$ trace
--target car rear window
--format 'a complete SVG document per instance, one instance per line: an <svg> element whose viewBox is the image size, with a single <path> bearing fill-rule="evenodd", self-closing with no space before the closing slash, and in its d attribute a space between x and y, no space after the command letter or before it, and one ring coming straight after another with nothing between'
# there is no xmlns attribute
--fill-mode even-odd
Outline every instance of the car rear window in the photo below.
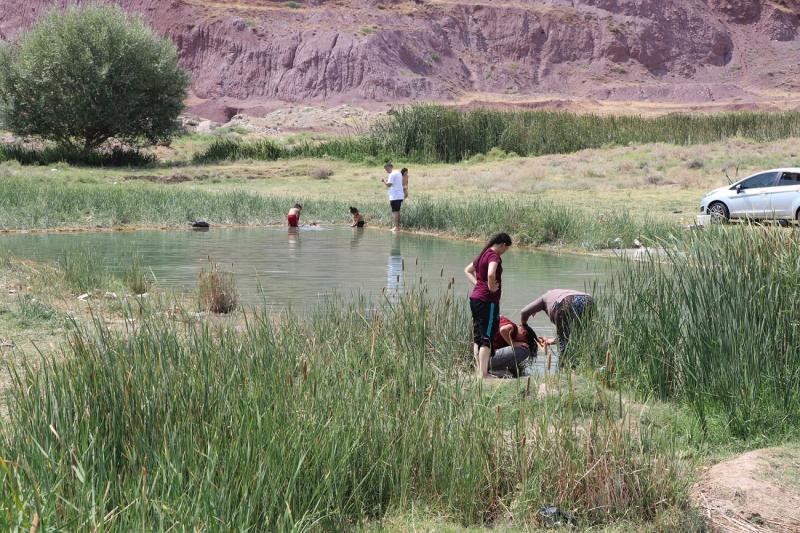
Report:
<svg viewBox="0 0 800 533"><path fill-rule="evenodd" d="M794 185L800 185L800 173L783 172L780 179L779 185L785 186Z"/></svg>

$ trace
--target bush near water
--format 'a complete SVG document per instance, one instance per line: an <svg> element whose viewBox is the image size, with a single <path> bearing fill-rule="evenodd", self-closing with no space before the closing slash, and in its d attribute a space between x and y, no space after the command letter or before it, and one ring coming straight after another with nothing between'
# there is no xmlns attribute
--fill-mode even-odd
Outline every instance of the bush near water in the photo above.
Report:
<svg viewBox="0 0 800 533"><path fill-rule="evenodd" d="M177 47L169 40L156 36L140 17L127 14L120 7L91 5L83 7L74 6L49 11L15 42L0 47L0 117L5 128L20 136L35 136L55 143L60 149L38 153L38 162L60 155L95 162L92 152L112 137L133 146L143 141L153 143L167 140L178 131L177 116L183 109L190 76L178 66ZM0 157L31 158L23 149L0 149Z"/></svg>

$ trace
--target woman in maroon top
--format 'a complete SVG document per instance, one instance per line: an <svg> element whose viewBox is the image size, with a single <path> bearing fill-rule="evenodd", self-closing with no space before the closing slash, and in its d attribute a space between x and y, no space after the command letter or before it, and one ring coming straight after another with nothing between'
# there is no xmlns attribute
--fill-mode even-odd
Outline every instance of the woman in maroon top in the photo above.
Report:
<svg viewBox="0 0 800 533"><path fill-rule="evenodd" d="M512 244L510 236L505 233L498 233L492 237L475 260L466 266L465 274L474 287L470 296L470 304L473 320L474 356L476 360L478 377L489 378L488 368L492 350L492 340L497 332L499 324L499 306L501 295L502 260L500 256L505 253Z"/></svg>

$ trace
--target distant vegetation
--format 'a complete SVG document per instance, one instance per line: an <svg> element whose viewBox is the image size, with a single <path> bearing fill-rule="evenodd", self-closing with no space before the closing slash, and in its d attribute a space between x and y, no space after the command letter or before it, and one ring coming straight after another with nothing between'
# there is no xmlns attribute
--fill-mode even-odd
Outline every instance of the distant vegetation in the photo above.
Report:
<svg viewBox="0 0 800 533"><path fill-rule="evenodd" d="M73 165L103 167L143 166L155 164L158 160L154 155L135 149L115 147L107 150L87 150L71 147L50 146L38 148L32 148L19 144L0 144L0 162L9 161L16 161L24 165L49 165L59 163L67 163Z"/></svg>
<svg viewBox="0 0 800 533"><path fill-rule="evenodd" d="M314 199L307 201L301 196L265 196L238 191L216 193L196 190L167 188L148 184L130 184L123 187L112 184L63 183L56 187L46 180L38 182L20 178L0 179L0 228L24 229L86 226L87 214L91 214L92 224L106 227L124 225L184 225L198 218L205 218L213 224L285 224L286 206L298 201L305 205L304 216L312 220L332 223L349 221L349 200ZM673 225L643 216L632 217L625 211L598 214L563 205L532 199L513 199L502 196L488 198L438 199L420 195L404 210L403 223L407 229L447 233L453 235L482 239L500 230L510 232L518 243L533 245L564 245L585 248L601 248L632 244L634 239L645 237L656 238L668 235L676 230ZM358 205L370 222L389 224L388 214L383 201L364 201Z"/></svg>
<svg viewBox="0 0 800 533"><path fill-rule="evenodd" d="M437 105L414 105L400 110L378 122L363 135L284 147L272 141L241 142L234 140L218 140L196 158L196 162L244 159L273 160L284 158L329 156L354 161L399 159L422 163L444 162L451 163L467 159L477 154L486 154L494 148L526 156L573 152L587 148L660 142L681 145L709 143L737 136L765 142L800 135L800 112L767 113L763 112L744 112L697 115L674 114L649 118L637 116L604 116L553 111L505 111L481 109L465 112Z"/></svg>
<svg viewBox="0 0 800 533"><path fill-rule="evenodd" d="M55 152L45 151L26 156L20 149L5 149L0 157L24 159L31 156L38 162L50 161L60 153L67 161L74 152L91 152L112 138L130 145L168 140L178 129L177 116L181 112L189 81L189 75L178 67L177 49L170 40L158 37L139 17L128 14L118 7L88 6L51 10L13 44L0 48L0 111L5 128L20 136L33 136L56 143L60 150ZM105 161L84 156L89 164Z"/></svg>

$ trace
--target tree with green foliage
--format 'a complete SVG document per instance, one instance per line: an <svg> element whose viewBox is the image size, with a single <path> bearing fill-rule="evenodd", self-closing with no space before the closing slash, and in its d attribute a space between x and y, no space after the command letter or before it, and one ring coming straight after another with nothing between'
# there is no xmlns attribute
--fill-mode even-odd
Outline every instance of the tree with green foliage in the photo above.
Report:
<svg viewBox="0 0 800 533"><path fill-rule="evenodd" d="M178 129L177 117L184 107L183 103L190 80L189 75L178 66L177 48L170 40L159 37L139 16L127 14L118 7L102 6L74 7L50 11L16 41L0 48L0 118L7 129L20 136L37 136L72 149L94 150L112 137L135 146L145 141L152 143L167 141Z"/></svg>

